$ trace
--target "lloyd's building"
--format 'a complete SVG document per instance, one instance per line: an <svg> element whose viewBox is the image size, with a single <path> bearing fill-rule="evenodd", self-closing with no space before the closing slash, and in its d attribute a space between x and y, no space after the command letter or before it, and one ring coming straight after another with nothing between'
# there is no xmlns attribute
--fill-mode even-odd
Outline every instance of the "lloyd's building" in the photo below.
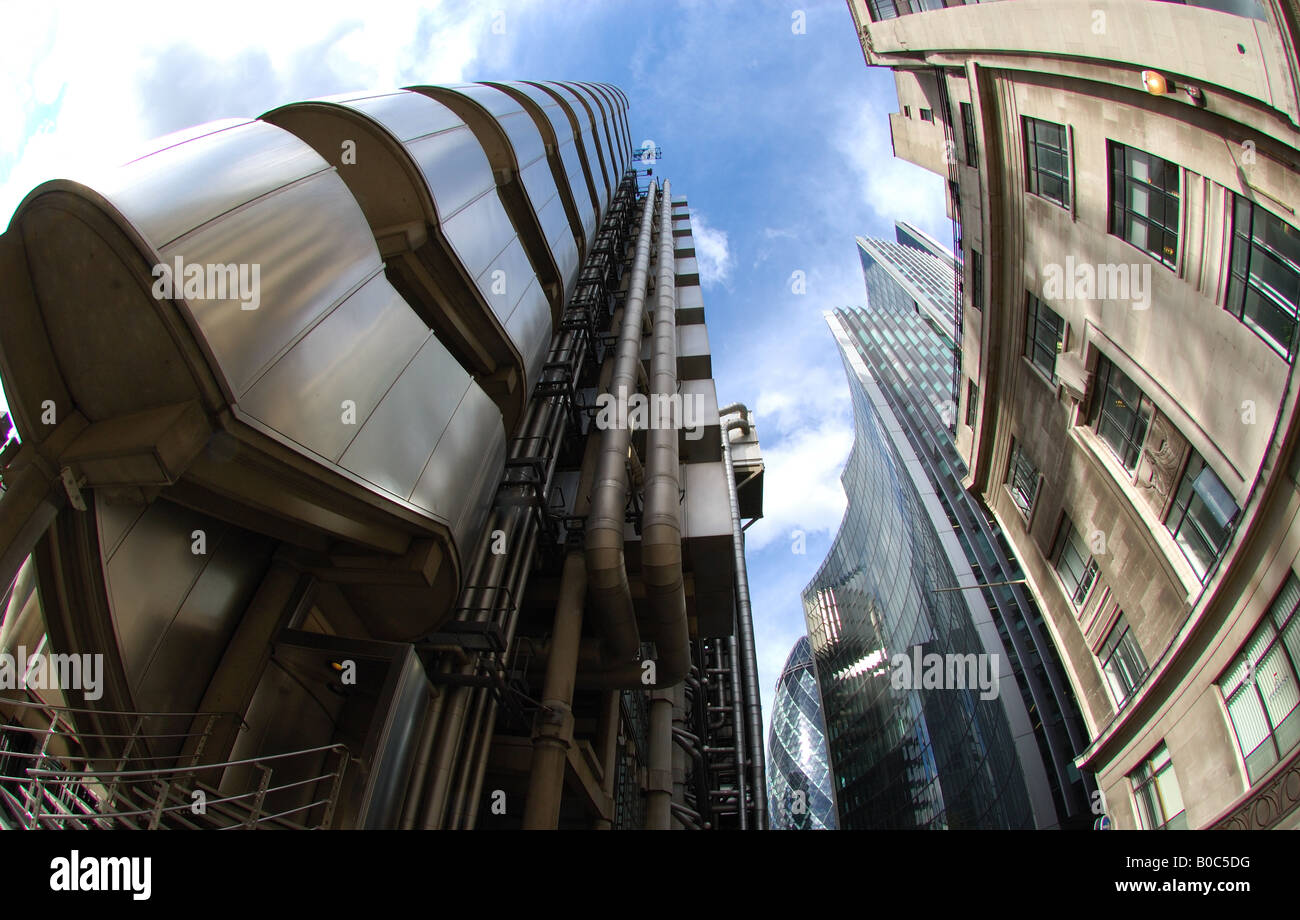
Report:
<svg viewBox="0 0 1300 920"><path fill-rule="evenodd" d="M763 761L741 521L761 516L763 471L753 419L743 406L718 407L687 202L649 170L650 150L633 150L625 94L608 84L522 82L418 87L335 97L181 131L96 183L47 182L26 196L0 240L0 373L19 440L4 448L0 505L0 653L96 662L97 688L74 676L0 687L0 825L18 827L763 828ZM605 393L629 393L671 408L652 425L601 424L594 407ZM684 425L676 395L696 409Z"/></svg>

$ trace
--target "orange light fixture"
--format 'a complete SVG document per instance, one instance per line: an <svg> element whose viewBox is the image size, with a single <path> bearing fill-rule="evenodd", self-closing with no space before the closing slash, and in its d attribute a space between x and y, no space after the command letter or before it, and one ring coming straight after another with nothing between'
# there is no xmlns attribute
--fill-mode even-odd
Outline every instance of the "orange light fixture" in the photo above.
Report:
<svg viewBox="0 0 1300 920"><path fill-rule="evenodd" d="M1164 95L1169 91L1169 87L1168 82L1164 76L1157 71L1151 70L1144 70L1142 74L1143 83L1148 93L1159 96Z"/></svg>

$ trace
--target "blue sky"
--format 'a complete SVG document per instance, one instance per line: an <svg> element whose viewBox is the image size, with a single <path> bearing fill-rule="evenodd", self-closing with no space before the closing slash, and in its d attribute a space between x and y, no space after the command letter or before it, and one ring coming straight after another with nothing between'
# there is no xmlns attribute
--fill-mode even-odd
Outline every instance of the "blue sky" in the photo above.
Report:
<svg viewBox="0 0 1300 920"><path fill-rule="evenodd" d="M847 383L822 311L865 300L854 235L893 237L893 220L907 218L943 241L952 240L939 177L892 157L886 114L897 109L890 71L866 68L846 3L729 2L632 4L624 0L416 3L323 0L314 3L130 4L6 5L7 54L0 59L0 227L31 187L48 178L77 176L128 159L158 135L220 117L257 115L281 103L351 90L464 80L579 79L616 83L629 95L633 144L654 139L666 153L657 169L691 205L720 403L742 400L754 410L767 464L764 519L748 530L748 554L765 714L783 661L804 627L799 592L815 572L837 529L845 504L838 477L852 440ZM793 531L806 533L806 554L793 553ZM795 271L806 276L806 294L791 290Z"/></svg>

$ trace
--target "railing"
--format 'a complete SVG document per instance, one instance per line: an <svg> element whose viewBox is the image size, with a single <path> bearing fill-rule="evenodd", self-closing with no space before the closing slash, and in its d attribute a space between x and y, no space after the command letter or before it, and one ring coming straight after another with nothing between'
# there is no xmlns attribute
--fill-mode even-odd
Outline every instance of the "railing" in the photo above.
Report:
<svg viewBox="0 0 1300 920"><path fill-rule="evenodd" d="M229 713L106 712L3 699L0 706L36 709L50 714L47 727L0 724L0 823L27 829L318 829L330 826L350 755L342 744L213 763L199 763L206 741L219 720L239 717ZM77 731L78 717L125 718L132 724L129 732ZM202 726L196 731L144 731L148 723L155 718ZM163 748L190 746L192 751L180 755L156 753ZM156 761L168 761L171 765L149 766Z"/></svg>

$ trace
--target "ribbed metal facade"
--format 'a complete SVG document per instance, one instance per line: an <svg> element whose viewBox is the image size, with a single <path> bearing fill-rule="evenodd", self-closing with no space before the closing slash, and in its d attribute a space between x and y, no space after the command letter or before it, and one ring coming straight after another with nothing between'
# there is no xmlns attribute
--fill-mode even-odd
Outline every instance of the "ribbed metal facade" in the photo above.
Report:
<svg viewBox="0 0 1300 920"><path fill-rule="evenodd" d="M723 463L719 413L687 202L659 180L638 184L624 94L608 84L507 82L349 93L183 130L92 185L60 179L29 193L0 241L0 367L22 444L4 452L0 553L4 641L105 657L101 694L30 691L0 699L0 748L62 768L149 755L148 783L130 794L167 827L178 782L165 770L195 767L182 782L232 788L257 780L246 766L222 778L224 759L264 763L272 789L235 800L297 827L762 827L761 746L742 743L758 694L734 639L739 619L733 514L761 515L761 462L751 420L736 468ZM654 425L604 420L597 407L616 363L633 397L690 400ZM31 792L19 800L0 782L0 820L105 826ZM585 526L595 494L617 478L622 486L601 500L618 552L599 552ZM38 753L27 742L49 713L78 730ZM593 466L615 428L624 440L608 469ZM643 305L655 333L624 321L632 303ZM71 784L94 803L110 782Z"/></svg>

